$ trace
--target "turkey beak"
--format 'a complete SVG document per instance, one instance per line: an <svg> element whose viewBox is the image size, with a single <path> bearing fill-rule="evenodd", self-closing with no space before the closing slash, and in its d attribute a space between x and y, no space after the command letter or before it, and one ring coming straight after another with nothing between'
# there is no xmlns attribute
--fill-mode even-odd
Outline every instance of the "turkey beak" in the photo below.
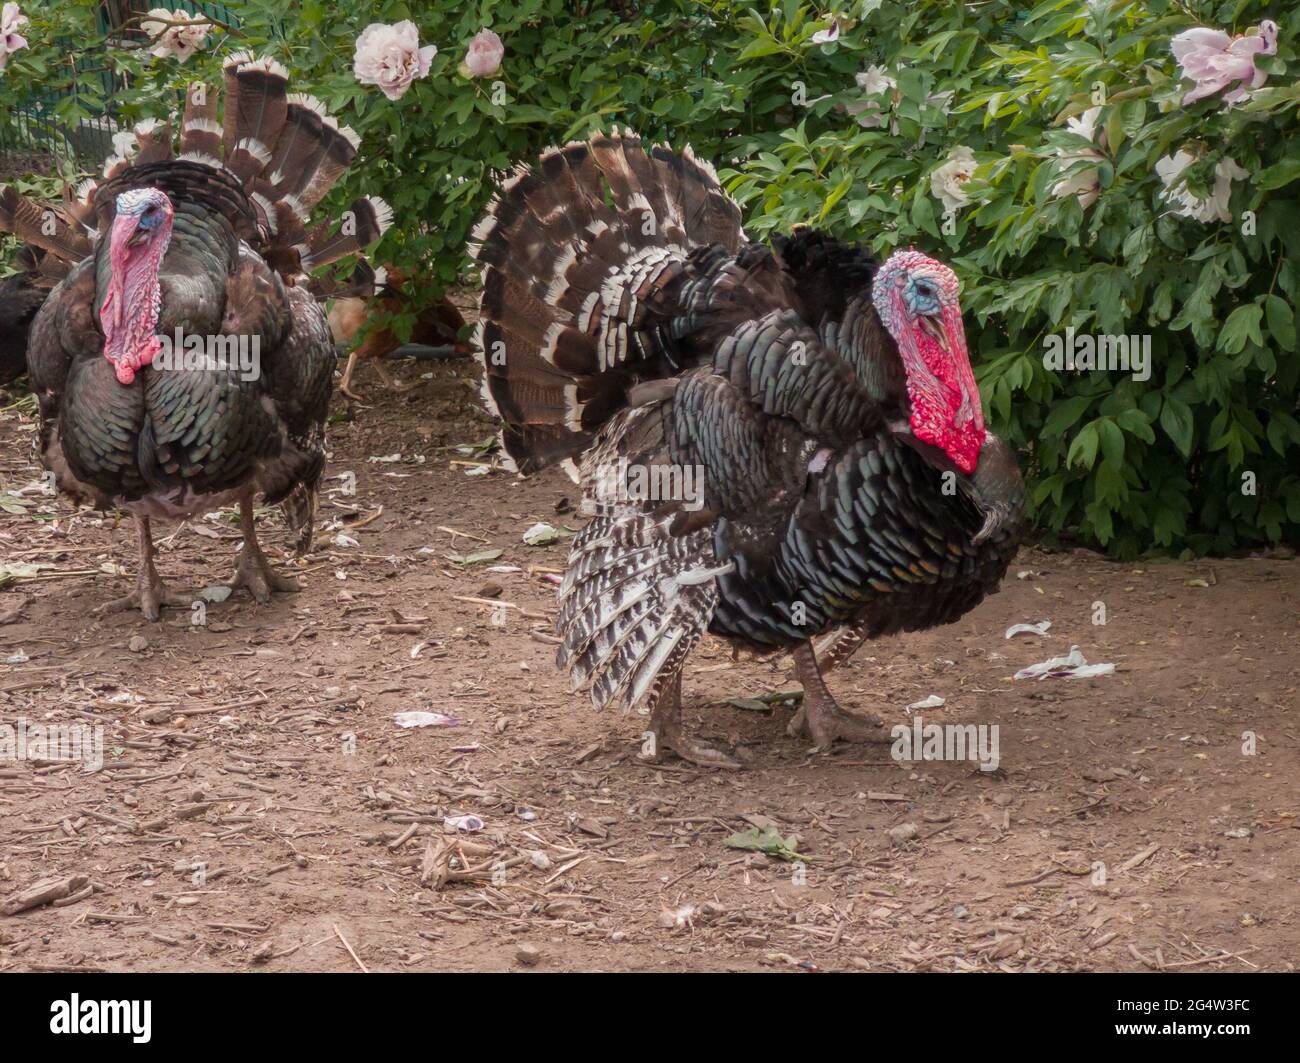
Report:
<svg viewBox="0 0 1300 1063"><path fill-rule="evenodd" d="M952 354L951 341L944 323L940 318L924 315L919 318L920 327L936 341L945 353Z"/></svg>
<svg viewBox="0 0 1300 1063"><path fill-rule="evenodd" d="M137 228L127 240L125 246L130 247L136 247L146 243L149 238L149 231L137 225Z"/></svg>

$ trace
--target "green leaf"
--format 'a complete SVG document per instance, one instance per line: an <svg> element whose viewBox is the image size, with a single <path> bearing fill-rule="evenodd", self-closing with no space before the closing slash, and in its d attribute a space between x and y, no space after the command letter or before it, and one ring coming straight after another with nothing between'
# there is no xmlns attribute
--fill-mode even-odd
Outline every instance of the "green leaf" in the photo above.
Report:
<svg viewBox="0 0 1300 1063"><path fill-rule="evenodd" d="M1076 435L1069 448L1067 455L1067 465L1073 467L1078 464L1089 470L1094 465L1099 443L1098 421L1093 421L1087 425Z"/></svg>
<svg viewBox="0 0 1300 1063"><path fill-rule="evenodd" d="M1043 425L1042 435L1047 438L1059 438L1077 423L1094 400L1089 396L1073 396L1056 404Z"/></svg>
<svg viewBox="0 0 1300 1063"><path fill-rule="evenodd" d="M1110 465L1112 470L1117 471L1123 467L1125 444L1123 432L1115 422L1108 418L1103 418L1094 423L1098 424L1101 448L1105 461Z"/></svg>
<svg viewBox="0 0 1300 1063"><path fill-rule="evenodd" d="M1297 338L1293 310L1286 301L1276 294L1268 294L1265 299L1265 310L1269 332L1283 350L1295 352Z"/></svg>
<svg viewBox="0 0 1300 1063"><path fill-rule="evenodd" d="M774 826L768 826L762 830L757 827L751 827L744 831L732 835L725 840L724 845L730 848L762 852L772 857L787 861L808 860L809 858L798 853L793 847L794 839L784 839Z"/></svg>
<svg viewBox="0 0 1300 1063"><path fill-rule="evenodd" d="M1241 352L1248 341L1257 344L1263 344L1263 339L1260 326L1264 311L1258 304L1250 303L1236 308L1228 317L1219 334L1217 347L1230 355Z"/></svg>
<svg viewBox="0 0 1300 1063"><path fill-rule="evenodd" d="M1190 409L1182 400L1166 394L1160 416L1160 425L1185 458L1190 456L1194 432L1194 419Z"/></svg>
<svg viewBox="0 0 1300 1063"><path fill-rule="evenodd" d="M1257 180L1258 187L1264 191L1268 191L1283 187L1300 178L1300 158L1286 158L1262 171Z"/></svg>

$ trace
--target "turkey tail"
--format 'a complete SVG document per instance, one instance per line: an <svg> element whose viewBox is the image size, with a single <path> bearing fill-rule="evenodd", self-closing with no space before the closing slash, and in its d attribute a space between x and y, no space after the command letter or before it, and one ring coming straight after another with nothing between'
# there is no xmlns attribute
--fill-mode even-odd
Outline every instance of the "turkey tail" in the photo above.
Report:
<svg viewBox="0 0 1300 1063"><path fill-rule="evenodd" d="M0 230L11 233L21 240L45 251L66 263L77 263L90 254L93 246L90 238L75 228L62 213L47 205L39 204L22 196L12 187L0 188Z"/></svg>
<svg viewBox="0 0 1300 1063"><path fill-rule="evenodd" d="M354 161L361 140L353 130L340 126L314 97L287 93L288 71L274 59L241 52L228 57L223 66L224 103L219 121L216 93L204 83L189 84L181 120L180 155L173 155L173 121L148 120L113 138L119 153L106 161L101 178L84 183L72 197L67 194L52 232L43 210L9 191L0 205L0 226L67 262L77 262L91 251L91 239L77 229L103 232L114 215L116 193L148 183L174 197L202 201L231 220L239 236L251 242L272 267L288 279L349 255L359 255L391 225L392 212L382 200L358 200L336 234L328 221L311 228L310 214Z"/></svg>
<svg viewBox="0 0 1300 1063"><path fill-rule="evenodd" d="M521 472L531 472L582 452L594 432L625 403L626 388L638 378L661 376L681 368L652 308L682 274L691 249L717 245L734 254L744 242L738 207L725 196L712 169L686 149L680 155L662 146L647 152L637 135L615 131L546 151L535 168L521 167L507 180L472 233L471 251L483 268L483 285L474 345L484 368L483 401L505 422L501 447Z"/></svg>
<svg viewBox="0 0 1300 1063"><path fill-rule="evenodd" d="M188 85L185 108L182 119L180 148L183 155L217 158L221 157L223 128L217 117L217 98L211 86L197 82Z"/></svg>
<svg viewBox="0 0 1300 1063"><path fill-rule="evenodd" d="M360 254L367 247L377 241L392 224L393 214L391 207L380 197L367 197L353 201L343 222L326 221L319 224L307 238L309 253L305 260L306 268L310 270L335 262L347 256Z"/></svg>
<svg viewBox="0 0 1300 1063"><path fill-rule="evenodd" d="M273 149L279 139L286 120L288 70L271 58L255 58L249 53L235 53L224 64L225 95L222 130L222 144L225 163L246 185L271 161Z"/></svg>

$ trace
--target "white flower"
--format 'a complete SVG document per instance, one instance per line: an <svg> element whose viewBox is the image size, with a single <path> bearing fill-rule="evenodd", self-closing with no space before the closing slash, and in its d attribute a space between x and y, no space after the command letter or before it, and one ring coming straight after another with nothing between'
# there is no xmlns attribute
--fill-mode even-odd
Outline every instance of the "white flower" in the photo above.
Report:
<svg viewBox="0 0 1300 1063"><path fill-rule="evenodd" d="M840 31L840 25L838 19L833 16L831 22L828 28L817 31L812 36L811 41L815 44L824 44L831 43L839 39Z"/></svg>
<svg viewBox="0 0 1300 1063"><path fill-rule="evenodd" d="M154 41L150 54L161 58L172 54L183 64L197 51L204 46L211 25L204 16L179 10L175 11L161 8L150 9L146 19L141 22L141 29ZM169 23L183 23L183 25L169 25Z"/></svg>
<svg viewBox="0 0 1300 1063"><path fill-rule="evenodd" d="M1232 220L1228 208L1232 181L1245 179L1250 175L1226 155L1215 166L1215 180L1209 199L1197 199L1182 182L1183 173L1198 157L1180 149L1173 157L1165 156L1154 165L1165 189L1163 194L1167 201L1180 205L1173 213L1203 222L1226 222Z"/></svg>
<svg viewBox="0 0 1300 1063"><path fill-rule="evenodd" d="M481 29L471 41L464 60L464 66L469 76L476 78L492 76L499 71L504 57L505 49L500 37L494 32L488 29Z"/></svg>
<svg viewBox="0 0 1300 1063"><path fill-rule="evenodd" d="M957 145L952 149L946 162L931 173L931 193L943 203L945 213L952 213L969 204L970 200L965 191L964 185L973 175L977 165L971 148L964 145Z"/></svg>
<svg viewBox="0 0 1300 1063"><path fill-rule="evenodd" d="M1099 172L1097 166L1084 166L1055 184L1051 193L1057 197L1076 196L1081 207L1085 209L1095 203L1100 193ZM1098 139L1097 121L1102 107L1093 107L1067 120L1067 127L1069 131L1104 148L1106 144L1105 131L1101 131ZM1072 168L1074 164L1088 160L1104 161L1106 157L1103 151L1096 148L1073 150L1066 148L1056 148L1058 170L1064 172Z"/></svg>
<svg viewBox="0 0 1300 1063"><path fill-rule="evenodd" d="M354 72L359 84L378 86L389 100L398 100L405 94L414 80L426 76L437 50L433 45L420 47L417 27L409 20L393 24L374 23L368 26L357 39L354 56Z"/></svg>
<svg viewBox="0 0 1300 1063"><path fill-rule="evenodd" d="M896 79L886 73L884 66L872 65L866 71L855 74L855 80L865 97L876 97L887 92L892 93L897 87ZM879 98L868 98L845 105L849 114L858 116L858 123L865 128L880 128L883 124L883 111ZM891 121L891 132L896 132L896 128Z"/></svg>
<svg viewBox="0 0 1300 1063"><path fill-rule="evenodd" d="M28 18L22 15L16 2L6 2L0 10L0 71L4 71L9 55L28 47L28 42L18 31L29 22Z"/></svg>

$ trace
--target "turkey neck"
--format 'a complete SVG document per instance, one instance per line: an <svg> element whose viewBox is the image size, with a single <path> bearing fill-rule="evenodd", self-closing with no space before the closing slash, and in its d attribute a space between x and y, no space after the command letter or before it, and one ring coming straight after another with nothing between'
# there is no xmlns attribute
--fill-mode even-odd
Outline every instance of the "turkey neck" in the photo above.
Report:
<svg viewBox="0 0 1300 1063"><path fill-rule="evenodd" d="M161 298L159 315L153 331L157 335L171 335L177 327L194 336L219 334L224 309L226 280L236 256L238 241L231 223L208 205L176 201L171 240L158 272L157 280ZM96 251L97 306L102 306L110 287L112 272L107 239L100 241Z"/></svg>
<svg viewBox="0 0 1300 1063"><path fill-rule="evenodd" d="M848 298L841 316L822 320L819 329L823 341L853 367L856 376L873 398L884 405L902 410L906 403L906 375L895 343L879 320L869 292Z"/></svg>

